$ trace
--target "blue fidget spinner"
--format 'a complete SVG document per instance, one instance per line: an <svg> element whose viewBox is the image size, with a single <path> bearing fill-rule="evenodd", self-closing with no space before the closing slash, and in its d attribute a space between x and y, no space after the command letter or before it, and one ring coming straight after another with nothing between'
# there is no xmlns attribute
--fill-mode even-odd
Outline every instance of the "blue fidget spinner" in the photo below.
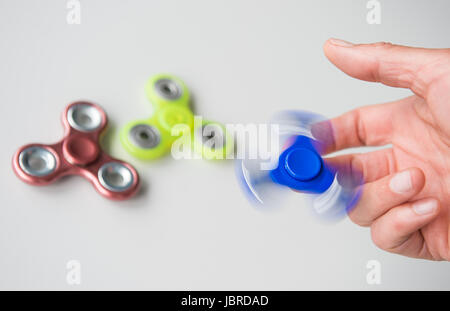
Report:
<svg viewBox="0 0 450 311"><path fill-rule="evenodd" d="M353 170L349 163L334 163L325 157L328 148L333 142L333 131L330 122L320 115L304 111L283 111L276 114L270 123L278 126L278 139L280 147L275 153L277 165L270 169L264 168L261 159L244 158L237 161L236 170L238 178L249 200L259 207L278 207L284 204L287 196L294 195L306 200L306 204L312 207L315 214L324 219L335 219L344 217L357 203L361 194L362 174Z"/></svg>

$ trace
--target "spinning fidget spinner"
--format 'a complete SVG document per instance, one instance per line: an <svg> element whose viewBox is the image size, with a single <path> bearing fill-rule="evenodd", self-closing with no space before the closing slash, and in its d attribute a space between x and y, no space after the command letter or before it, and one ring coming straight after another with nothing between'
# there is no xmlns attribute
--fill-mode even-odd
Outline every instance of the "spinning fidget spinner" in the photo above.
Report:
<svg viewBox="0 0 450 311"><path fill-rule="evenodd" d="M215 122L202 120L202 122L196 122L192 112L189 107L190 96L189 91L184 83L176 77L165 74L160 74L151 78L147 83L145 88L147 97L153 106L154 110L154 114L150 119L130 122L122 129L120 137L122 144L127 151L134 156L140 159L147 160L159 158L169 152L174 141L180 137L184 132L173 135L172 131L176 125L184 125L190 132L188 143L194 151L208 159L224 159L233 149L233 140L230 134L226 130L224 126Z"/></svg>
<svg viewBox="0 0 450 311"><path fill-rule="evenodd" d="M323 117L319 115L304 111L282 111L274 116L270 123L278 127L278 148L272 152L272 157L277 160L274 166L267 168L261 159L244 158L236 163L236 171L242 186L250 201L259 207L279 207L285 199L291 195L305 199L317 216L327 220L332 220L346 215L357 203L361 193L362 173L354 170L348 163L338 163L324 157L332 145L334 136L330 122Z"/></svg>
<svg viewBox="0 0 450 311"><path fill-rule="evenodd" d="M65 110L62 119L66 134L60 142L51 145L31 144L21 147L16 153L13 159L13 168L17 176L24 181L33 185L44 185L49 184L66 175L79 175L89 180L100 194L110 199L117 200L123 200L129 198L135 194L138 188L139 182L138 174L132 166L124 162L111 157L100 148L99 137L107 125L107 118L105 112L98 106L88 102L76 102L69 105Z"/></svg>

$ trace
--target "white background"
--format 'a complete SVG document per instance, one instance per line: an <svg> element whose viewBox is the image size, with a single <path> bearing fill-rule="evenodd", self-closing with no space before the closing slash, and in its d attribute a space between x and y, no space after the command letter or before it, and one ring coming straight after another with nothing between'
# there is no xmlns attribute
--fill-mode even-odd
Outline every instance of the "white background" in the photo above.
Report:
<svg viewBox="0 0 450 311"><path fill-rule="evenodd" d="M259 212L249 205L237 184L232 163L213 163L201 160L176 161L168 157L159 161L147 163L135 160L121 148L117 132L127 121L150 117L151 109L144 95L144 84L150 76L160 72L175 73L184 80L193 94L197 114L226 123L264 122L276 111L282 109L305 109L332 117L355 107L397 99L409 95L409 91L353 80L334 68L323 55L322 46L327 37L337 37L356 42L390 41L401 44L429 47L450 47L449 1L382 1L382 25L367 25L365 0L332 1L241 1L237 0L145 1L94 0L82 1L81 25L67 25L66 0L0 0L0 137L2 144L0 155L0 289L167 289L190 290L411 289L450 289L450 264L409 259L379 251L371 242L369 230L357 227L347 220L334 225L325 225L314 220L305 206L288 205L272 213ZM102 105L110 118L110 127L103 143L112 155L128 161L137 168L143 181L142 192L130 201L115 203L100 197L88 182L78 177L67 178L48 187L31 187L16 178L11 168L12 154L23 144L34 142L51 143L60 140L63 135L60 116L66 105L81 98ZM66 281L66 263L73 258L81 263L82 285L69 286ZM368 285L366 263L373 258L381 263L382 285Z"/></svg>

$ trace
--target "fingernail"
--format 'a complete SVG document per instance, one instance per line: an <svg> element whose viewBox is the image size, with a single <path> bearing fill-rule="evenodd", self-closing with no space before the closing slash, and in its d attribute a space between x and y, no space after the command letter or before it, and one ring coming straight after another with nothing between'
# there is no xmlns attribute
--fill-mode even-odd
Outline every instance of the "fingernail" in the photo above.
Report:
<svg viewBox="0 0 450 311"><path fill-rule="evenodd" d="M412 207L415 213L419 215L423 215L432 213L436 210L437 206L437 202L434 200L425 200L427 201L422 201L414 203Z"/></svg>
<svg viewBox="0 0 450 311"><path fill-rule="evenodd" d="M389 186L392 191L399 194L407 193L411 191L412 189L412 183L410 171L405 171L395 175L390 181Z"/></svg>
<svg viewBox="0 0 450 311"><path fill-rule="evenodd" d="M337 46L346 47L350 47L354 46L354 44L347 41L342 40L340 39L332 38L328 41L332 44Z"/></svg>

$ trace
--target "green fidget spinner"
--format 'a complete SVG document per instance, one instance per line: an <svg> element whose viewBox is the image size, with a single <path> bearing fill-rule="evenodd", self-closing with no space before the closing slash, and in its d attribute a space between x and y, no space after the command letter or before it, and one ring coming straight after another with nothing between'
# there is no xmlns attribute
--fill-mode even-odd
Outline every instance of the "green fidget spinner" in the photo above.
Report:
<svg viewBox="0 0 450 311"><path fill-rule="evenodd" d="M189 91L183 81L174 76L166 74L159 74L149 79L145 87L146 94L154 109L154 113L152 117L146 120L131 121L121 130L120 139L125 149L134 156L143 160L149 160L159 158L170 152L173 144L177 141L177 145L181 144L186 145L198 155L207 159L225 159L234 149L233 139L224 126L216 122L196 119L189 107L190 97Z"/></svg>

